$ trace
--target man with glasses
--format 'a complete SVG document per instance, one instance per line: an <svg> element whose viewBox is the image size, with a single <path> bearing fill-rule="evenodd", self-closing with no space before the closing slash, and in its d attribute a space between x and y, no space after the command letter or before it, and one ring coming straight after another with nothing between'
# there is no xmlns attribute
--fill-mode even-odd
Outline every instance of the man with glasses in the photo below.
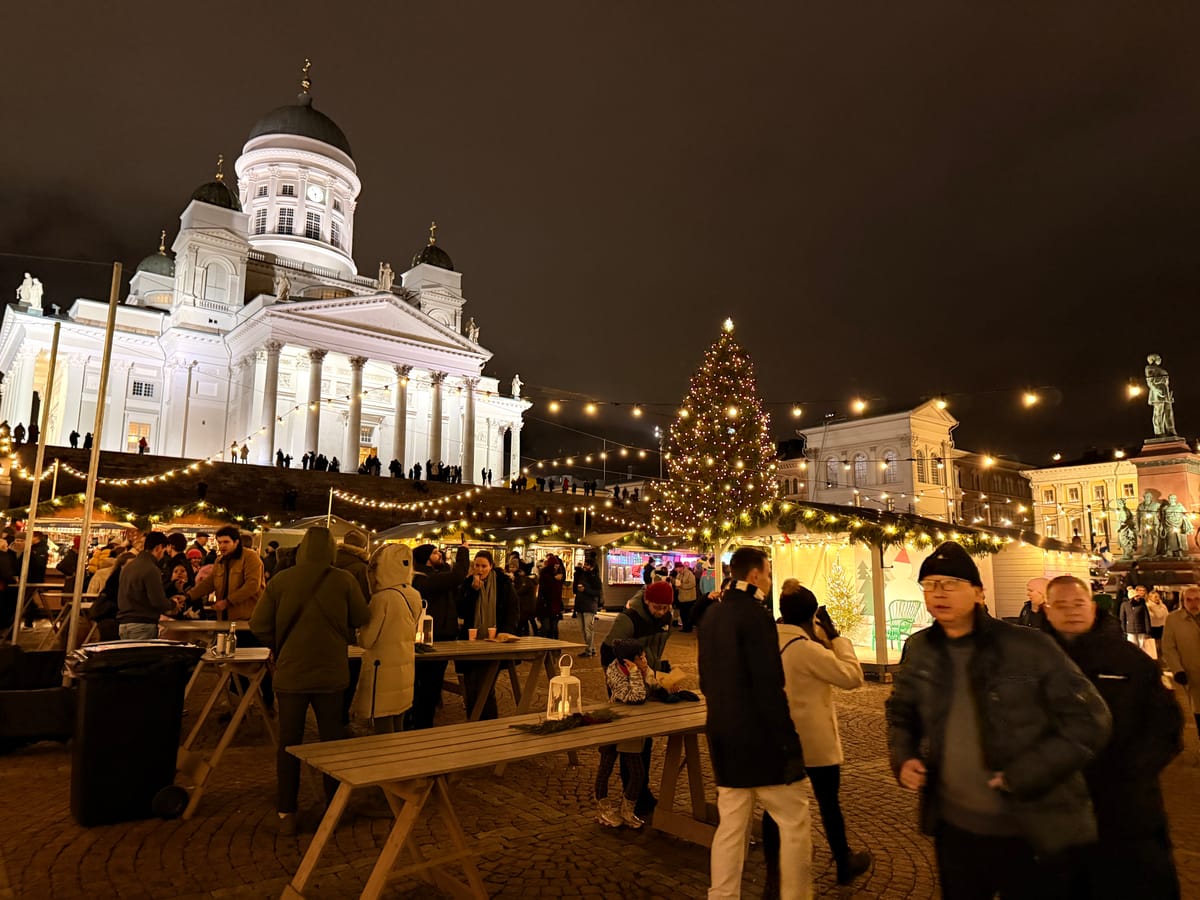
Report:
<svg viewBox="0 0 1200 900"><path fill-rule="evenodd" d="M1050 581L1046 589L1046 628L1102 695L1112 715L1112 740L1084 770L1098 825L1098 842L1092 849L1086 867L1089 898L1156 897L1165 900L1181 896L1158 774L1182 749L1182 713L1171 692L1163 686L1157 662L1125 640L1120 629L1111 616L1099 616L1089 586L1075 576L1061 575Z"/></svg>
<svg viewBox="0 0 1200 900"><path fill-rule="evenodd" d="M887 707L891 764L902 786L921 793L921 828L934 837L944 898L1069 896L1076 849L1096 841L1096 825L1082 770L1106 744L1112 723L1107 709L1097 690L1047 635L989 617L983 610L984 592L977 565L960 545L949 541L937 547L921 566L919 580L933 625L909 638Z"/></svg>

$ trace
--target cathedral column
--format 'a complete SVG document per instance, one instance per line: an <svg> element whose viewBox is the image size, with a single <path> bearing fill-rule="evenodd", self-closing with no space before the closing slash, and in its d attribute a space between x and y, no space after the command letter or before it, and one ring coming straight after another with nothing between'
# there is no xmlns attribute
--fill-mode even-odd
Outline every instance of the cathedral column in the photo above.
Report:
<svg viewBox="0 0 1200 900"><path fill-rule="evenodd" d="M323 361L327 351L315 349L308 352L309 368L308 405L306 415L305 438L303 452L314 451L318 450L320 431L322 375Z"/></svg>
<svg viewBox="0 0 1200 900"><path fill-rule="evenodd" d="M351 357L349 361L351 368L351 379L347 430L344 456L342 462L342 470L346 472L354 472L358 470L361 447L362 389L363 368L368 360L364 357Z"/></svg>
<svg viewBox="0 0 1200 900"><path fill-rule="evenodd" d="M283 342L271 340L265 344L266 362L262 409L260 418L262 431L258 436L256 459L260 465L272 465L274 461L277 415L277 396L279 373L280 352L283 346Z"/></svg>
<svg viewBox="0 0 1200 900"><path fill-rule="evenodd" d="M520 477L521 473L520 450L520 433L523 426L522 422L515 422L510 427L511 442L510 447L509 472L510 479L515 479Z"/></svg>
<svg viewBox="0 0 1200 900"><path fill-rule="evenodd" d="M413 367L406 365L395 365L394 370L398 380L394 390L395 402L393 437L393 458L399 461L403 472L407 475L408 467L406 459L407 403L407 395L409 376Z"/></svg>
<svg viewBox="0 0 1200 900"><path fill-rule="evenodd" d="M236 422L229 440L237 444L239 448L249 435L256 430L253 425L254 416L253 412L257 363L256 354L252 353L238 363L238 388ZM229 447L222 447L223 458L228 458Z"/></svg>
<svg viewBox="0 0 1200 900"><path fill-rule="evenodd" d="M126 440L127 436L125 419L128 395L130 388L129 382L133 363L124 361L116 361L111 363L108 381L108 396L105 400L106 404L101 442L101 449L122 452L126 451Z"/></svg>
<svg viewBox="0 0 1200 900"><path fill-rule="evenodd" d="M443 389L444 381L447 376L446 372L431 372L431 417L429 433L429 458L435 466L443 460L442 451L442 421Z"/></svg>
<svg viewBox="0 0 1200 900"><path fill-rule="evenodd" d="M34 390L34 378L38 353L28 346L21 349L18 354L19 366L11 388L12 392L11 404L9 408L9 422L11 427L15 428L17 424L23 424L27 432L31 424L32 398Z"/></svg>
<svg viewBox="0 0 1200 900"><path fill-rule="evenodd" d="M464 405L463 450L463 484L478 484L476 468L476 412L475 391L479 382L479 378L464 378L465 396Z"/></svg>
<svg viewBox="0 0 1200 900"><path fill-rule="evenodd" d="M79 420L87 368L90 358L87 354L70 354L67 358L68 365L66 373L66 394L63 406L63 412L57 434L51 437L55 443L66 445L71 430L78 430L82 436L88 429L80 428Z"/></svg>

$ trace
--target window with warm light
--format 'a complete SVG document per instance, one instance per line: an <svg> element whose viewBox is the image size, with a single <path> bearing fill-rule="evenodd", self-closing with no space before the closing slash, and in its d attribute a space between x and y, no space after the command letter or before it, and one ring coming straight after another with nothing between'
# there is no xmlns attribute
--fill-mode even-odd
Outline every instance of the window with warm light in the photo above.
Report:
<svg viewBox="0 0 1200 900"><path fill-rule="evenodd" d="M860 452L855 455L853 468L854 472L854 485L860 487L870 484L869 479L868 462L866 454Z"/></svg>
<svg viewBox="0 0 1200 900"><path fill-rule="evenodd" d="M884 483L891 484L899 483L898 461L898 455L895 451L889 450L884 452L883 463L883 467Z"/></svg>

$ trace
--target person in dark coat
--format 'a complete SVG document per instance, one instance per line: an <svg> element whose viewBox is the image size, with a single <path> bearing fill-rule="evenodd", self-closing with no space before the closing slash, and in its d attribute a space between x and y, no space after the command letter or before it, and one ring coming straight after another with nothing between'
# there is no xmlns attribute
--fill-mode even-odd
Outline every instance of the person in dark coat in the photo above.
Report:
<svg viewBox="0 0 1200 900"><path fill-rule="evenodd" d="M1164 687L1156 661L1126 640L1113 618L1099 615L1086 582L1065 574L1050 581L1046 589L1046 631L1053 636L1098 690L1112 714L1113 730L1109 743L1083 771L1097 819L1098 840L1088 853L1081 894L1096 900L1122 900L1129 897L1179 898L1180 892L1159 778L1161 772L1182 749L1183 715L1172 693Z"/></svg>
<svg viewBox="0 0 1200 900"><path fill-rule="evenodd" d="M414 569L413 584L427 605L426 611L433 619L434 641L454 641L458 636L457 590L467 575L470 565L469 550L465 542L457 550L453 567L444 563L441 552L432 544L420 545L413 550ZM436 710L441 703L443 683L447 666L447 661L424 661L418 652L415 669L413 705L406 714L405 730L433 727Z"/></svg>
<svg viewBox="0 0 1200 900"><path fill-rule="evenodd" d="M706 732L718 788L719 824L711 845L711 898L740 897L745 847L756 801L761 802L778 825L780 836L780 893L785 898L811 895L812 834L802 748L789 711L776 626L764 604L771 591L771 563L762 549L743 546L734 552L730 565L733 583L721 602L708 611L705 626L698 632L700 685L707 701Z"/></svg>
<svg viewBox="0 0 1200 900"><path fill-rule="evenodd" d="M519 612L518 603L511 579L496 567L490 551L482 550L477 552L472 564L472 573L465 581L460 589L458 600L458 616L461 621L460 639L469 638L471 629L476 630L476 640L488 639L488 629L495 628L497 633L515 633ZM464 698L468 716L475 707L477 699L486 692L487 696L483 704L480 719L494 719L498 717L495 695L495 682L488 683L487 676L490 663L463 663L456 660L456 669L463 676Z"/></svg>
<svg viewBox="0 0 1200 900"><path fill-rule="evenodd" d="M562 593L565 576L565 568L556 555L548 554L538 574L537 607L537 615L539 623L539 636L558 640L559 636L559 623L563 609Z"/></svg>
<svg viewBox="0 0 1200 900"><path fill-rule="evenodd" d="M519 553L514 552L509 554L506 563L506 571L513 583L518 602L518 625L515 633L519 636L537 636L536 608L537 604L537 581L526 572Z"/></svg>
<svg viewBox="0 0 1200 900"><path fill-rule="evenodd" d="M984 611L984 589L976 563L962 546L948 540L923 561L918 578L933 625L909 637L887 706L888 738L892 769L901 785L920 794L921 830L934 836L941 887L946 898L1056 896L1070 896L1057 885L1071 873L1080 849L1096 841L1096 824L1082 771L1107 744L1112 720L1100 694L1058 646L1043 633L993 618Z"/></svg>
<svg viewBox="0 0 1200 900"><path fill-rule="evenodd" d="M579 617L585 649L580 656L587 657L596 655L595 644L595 618L599 608L603 592L603 586L597 566L597 561L594 554L589 553L581 566L576 567L573 582L574 602L575 610Z"/></svg>

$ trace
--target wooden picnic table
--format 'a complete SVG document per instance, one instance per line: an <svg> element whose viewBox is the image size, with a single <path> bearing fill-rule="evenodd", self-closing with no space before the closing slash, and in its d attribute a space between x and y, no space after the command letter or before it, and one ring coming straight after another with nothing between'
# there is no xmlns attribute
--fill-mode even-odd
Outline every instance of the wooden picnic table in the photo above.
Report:
<svg viewBox="0 0 1200 900"><path fill-rule="evenodd" d="M253 705L260 714L274 745L278 744L278 737L273 720L263 704L260 688L268 670L270 652L268 648L249 647L238 649L233 657L216 657L210 649L197 663L196 672L207 667L216 667L219 676L198 718L178 752L177 769L192 781L189 800L182 817L188 820L194 812L209 777L233 739L247 712ZM210 752L194 749L197 739L221 697L226 694L225 686L232 681L238 703L215 748ZM236 676L246 677L250 683L244 687ZM187 689L189 692L196 679L194 673Z"/></svg>
<svg viewBox="0 0 1200 900"><path fill-rule="evenodd" d="M42 638L38 647L41 649L54 642L63 627L69 627L73 595L60 590L62 584L53 586L55 590L48 590L49 585L28 585L34 590L30 598L37 598L37 603L46 613L50 626L49 630ZM95 600L99 598L100 593L82 593L81 598L81 611L85 613L90 610ZM93 623L87 635L80 643L84 644L88 642L97 629ZM51 607L50 600L57 600L57 606Z"/></svg>
<svg viewBox="0 0 1200 900"><path fill-rule="evenodd" d="M378 785L383 791L396 819L360 896L371 899L379 897L389 880L415 874L451 895L486 899L486 889L474 859L480 852L470 846L454 808L452 786L448 778L453 773L626 740L665 735L668 739L657 807L650 822L653 828L710 846L716 819L708 802L700 762L698 736L705 726L706 708L703 701L611 707L621 718L546 735L531 734L510 727L516 723L537 723L542 717L536 714L414 731L287 747L288 751L340 784L290 884L282 891L284 900L302 898L326 844L330 841L353 790ZM428 857L413 838L413 828L432 798L453 844L450 852ZM674 811L675 795L679 774L687 766L692 815ZM405 847L413 860L398 869L396 863ZM466 882L451 875L450 867L461 867Z"/></svg>

